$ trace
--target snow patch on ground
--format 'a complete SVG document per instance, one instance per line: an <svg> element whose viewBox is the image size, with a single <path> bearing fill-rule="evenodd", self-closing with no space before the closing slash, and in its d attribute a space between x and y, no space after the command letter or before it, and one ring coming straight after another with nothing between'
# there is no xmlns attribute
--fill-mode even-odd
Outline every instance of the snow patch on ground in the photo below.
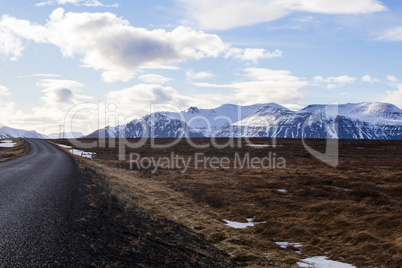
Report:
<svg viewBox="0 0 402 268"><path fill-rule="evenodd" d="M282 193L286 193L289 192L285 189L277 189L277 191Z"/></svg>
<svg viewBox="0 0 402 268"><path fill-rule="evenodd" d="M96 154L97 153L91 152L86 152L78 149L74 149L70 146L60 144L56 144L60 147L65 148L63 149L68 149L68 152L78 156L81 156L81 153L83 157L92 159Z"/></svg>
<svg viewBox="0 0 402 268"><path fill-rule="evenodd" d="M57 144L57 146L67 149L71 149L73 147L69 146L60 144Z"/></svg>
<svg viewBox="0 0 402 268"><path fill-rule="evenodd" d="M15 146L17 144L10 140L2 140L4 141L0 141L0 147L5 148L11 148Z"/></svg>
<svg viewBox="0 0 402 268"><path fill-rule="evenodd" d="M287 248L288 246L292 246L297 248L302 246L302 244L301 243L297 243L283 242L276 242L274 243L278 245L282 248Z"/></svg>
<svg viewBox="0 0 402 268"><path fill-rule="evenodd" d="M322 256L318 256L314 257L308 258L302 260L302 262L297 262L297 264L301 267L306 267L325 268L354 268L355 266L348 264L336 261L328 260L326 257Z"/></svg>
<svg viewBox="0 0 402 268"><path fill-rule="evenodd" d="M261 144L248 144L245 146L254 147L283 147L283 145L277 145Z"/></svg>
<svg viewBox="0 0 402 268"><path fill-rule="evenodd" d="M253 226L262 223L266 223L264 222L252 222L253 220L253 218L248 218L247 221L249 222L245 223L235 222L234 221L224 220L226 223L226 225L230 227L239 229L243 229L247 227Z"/></svg>

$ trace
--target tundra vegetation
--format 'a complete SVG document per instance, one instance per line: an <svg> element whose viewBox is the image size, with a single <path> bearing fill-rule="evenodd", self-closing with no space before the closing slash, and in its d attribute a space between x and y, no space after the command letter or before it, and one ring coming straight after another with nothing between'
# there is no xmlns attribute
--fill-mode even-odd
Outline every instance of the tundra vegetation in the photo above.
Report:
<svg viewBox="0 0 402 268"><path fill-rule="evenodd" d="M309 154L299 139L278 139L276 147L263 145L273 144L271 139L257 138L250 141L261 146L245 146L245 141L241 140L241 146L220 148L212 147L197 149L183 139L171 148L157 148L149 141L139 148L125 150L125 161L119 161L118 140L104 140L105 146L87 149L96 153L95 159L83 159L83 165L107 177L111 193L127 208L138 205L151 212L192 229L220 250L227 253L236 264L255 267L262 266L296 267L301 259L314 256L325 256L332 260L344 262L360 267L402 267L402 150L402 141L362 140L339 140L339 165L335 167L328 166ZM236 160L236 154L260 158L266 157L275 154L276 159L285 158L286 168L248 168L230 165ZM177 166L155 168L154 163L147 164L146 168L130 164L130 156L134 153L148 159L162 157L179 156L190 163L185 172ZM224 167L206 165L196 167L195 153L211 158L226 158ZM225 220L247 223L249 218L261 223L242 229L238 229L227 226ZM317 151L325 152L325 140L311 139L306 143ZM151 141L159 145L169 143L171 139L157 139ZM210 139L198 138L191 141L200 144L207 144ZM281 248L277 242L290 242ZM57 143L71 144L66 140L58 140ZM82 139L83 143L97 140Z"/></svg>
<svg viewBox="0 0 402 268"><path fill-rule="evenodd" d="M8 144L10 140L11 141L10 143L14 144L14 146L6 147L1 147L0 145L0 161L4 161L12 159L21 156L25 154L29 151L29 148L26 142L22 139L16 138L18 139L0 139L0 144L6 141Z"/></svg>

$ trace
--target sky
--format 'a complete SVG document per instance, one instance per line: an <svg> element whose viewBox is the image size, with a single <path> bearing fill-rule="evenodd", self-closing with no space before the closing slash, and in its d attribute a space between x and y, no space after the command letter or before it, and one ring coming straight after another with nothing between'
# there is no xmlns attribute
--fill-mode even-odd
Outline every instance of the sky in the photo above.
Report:
<svg viewBox="0 0 402 268"><path fill-rule="evenodd" d="M21 0L0 2L0 126L34 130L46 134L58 132L66 117L73 118L72 130L87 134L105 125L121 124L163 107L186 110L191 106L201 108L214 108L227 103L246 105L275 102L296 111L310 104L377 102L388 102L402 108L402 1L352 0L169 0L162 1L148 0Z"/></svg>

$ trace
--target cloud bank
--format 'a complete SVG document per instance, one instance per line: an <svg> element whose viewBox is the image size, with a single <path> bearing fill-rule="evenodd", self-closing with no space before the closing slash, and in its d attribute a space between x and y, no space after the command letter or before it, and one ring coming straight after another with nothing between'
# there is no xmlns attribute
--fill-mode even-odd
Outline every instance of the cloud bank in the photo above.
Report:
<svg viewBox="0 0 402 268"><path fill-rule="evenodd" d="M96 0L47 0L49 1L40 2L35 4L35 6L40 7L48 5L65 5L70 4L78 6L95 7L118 7L118 5L117 3L109 5L101 3L100 1Z"/></svg>
<svg viewBox="0 0 402 268"><path fill-rule="evenodd" d="M374 0L336 0L283 0L279 1L275 0L267 0L263 1L257 0L229 0L225 1L205 0L176 0L186 9L188 20L195 22L199 28L206 29L225 30L237 27L250 25L277 20L294 12L306 12L328 14L365 14L387 10L386 8L380 1Z"/></svg>
<svg viewBox="0 0 402 268"><path fill-rule="evenodd" d="M215 34L209 34L186 27L180 26L169 32L163 29L151 30L131 26L129 22L111 13L78 13L70 12L66 13L64 9L58 8L50 15L49 19L45 25L38 25L26 20L21 20L5 15L0 22L0 38L7 41L0 43L0 53L7 56L12 60L19 60L25 47L21 39L31 40L37 43L51 44L59 47L64 57L73 57L77 55L81 58L83 67L91 68L102 72L102 78L105 82L128 81L141 69L148 69L169 68L170 65L193 60L199 60L203 58L230 57L237 59L256 62L260 59L279 57L283 54L278 50L271 52L261 49L250 48L242 49L232 47Z"/></svg>

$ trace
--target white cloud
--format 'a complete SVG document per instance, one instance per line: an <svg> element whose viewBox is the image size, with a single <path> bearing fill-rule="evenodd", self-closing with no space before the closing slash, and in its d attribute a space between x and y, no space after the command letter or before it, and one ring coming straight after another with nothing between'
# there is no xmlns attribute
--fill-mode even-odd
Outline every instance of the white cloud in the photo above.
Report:
<svg viewBox="0 0 402 268"><path fill-rule="evenodd" d="M362 77L362 81L365 82L372 83L379 82L381 81L375 78L370 77L372 76L366 75Z"/></svg>
<svg viewBox="0 0 402 268"><path fill-rule="evenodd" d="M11 95L10 91L4 86L0 85L0 95L7 96Z"/></svg>
<svg viewBox="0 0 402 268"><path fill-rule="evenodd" d="M312 16L302 16L300 17L294 18L293 21L295 21L299 23L313 23L317 24L321 22L320 21L316 19Z"/></svg>
<svg viewBox="0 0 402 268"><path fill-rule="evenodd" d="M58 106L66 104L70 105L79 103L80 100L91 99L90 97L86 96L80 95L81 89L83 86L83 84L76 81L70 80L46 79L42 79L37 84L37 86L42 87L45 95L42 99L45 103L45 106Z"/></svg>
<svg viewBox="0 0 402 268"><path fill-rule="evenodd" d="M402 108L402 84L399 84L398 87L398 89L393 91L387 91L387 97L382 101L386 102L391 103L399 107L400 108Z"/></svg>
<svg viewBox="0 0 402 268"><path fill-rule="evenodd" d="M179 94L174 88L153 84L139 84L132 87L123 89L118 91L111 91L106 96L107 103L112 103L116 105L117 109L116 113L127 118L137 118L151 112L151 104L170 104L183 109L191 105L191 98Z"/></svg>
<svg viewBox="0 0 402 268"><path fill-rule="evenodd" d="M187 71L186 74L187 79L190 80L200 80L215 77L215 75L211 73L207 72L199 72L195 73L192 71Z"/></svg>
<svg viewBox="0 0 402 268"><path fill-rule="evenodd" d="M10 102L2 101L0 98L0 127L5 126L7 126L11 125L9 123L11 120L18 119L21 114L21 113L16 111L14 106L16 105L12 102Z"/></svg>
<svg viewBox="0 0 402 268"><path fill-rule="evenodd" d="M24 75L17 77L19 78L34 77L53 77L51 78L61 77L61 75L55 74L32 74L28 75Z"/></svg>
<svg viewBox="0 0 402 268"><path fill-rule="evenodd" d="M138 79L145 83L156 84L163 84L168 82L172 80L171 78L168 78L161 75L153 74L146 74L138 77Z"/></svg>
<svg viewBox="0 0 402 268"><path fill-rule="evenodd" d="M334 77L329 77L325 78L321 76L317 76L313 78L313 82L315 83L319 83L317 84L320 85L326 86L327 89L330 89L347 84L350 84L356 81L356 79L355 77L351 77L347 75L342 75L344 76Z"/></svg>
<svg viewBox="0 0 402 268"><path fill-rule="evenodd" d="M15 38L19 40L22 38L34 41L40 43L46 42L47 38L48 30L46 27L32 23L27 20L22 20L11 17L7 15L3 15L0 22L0 31L7 32Z"/></svg>
<svg viewBox="0 0 402 268"><path fill-rule="evenodd" d="M277 102L283 104L297 102L304 95L299 89L309 84L288 71L251 68L244 70L244 75L247 81L223 85L206 84L205 86L235 89L235 94L228 94L224 92L197 94L186 96L182 95L172 87L153 84L140 84L120 90L109 92L105 97L106 102L115 104L117 108L115 114L119 124L125 120L131 120L150 113L152 104L170 104L181 109L196 106L207 108L213 108L225 103L235 103L250 104L266 102ZM22 113L14 109L13 103L4 103L0 101L0 119L5 119L0 122L11 122L9 126L24 128L34 128L40 132L58 131L58 126L62 124L67 113L74 105L88 101L89 97L81 95L83 84L76 81L57 79L41 79L37 84L43 91L42 104L33 108L31 113ZM85 114L79 114L74 117L73 130L88 132L99 128L97 112L85 111ZM112 121L107 125L114 125ZM124 117L122 121L120 115Z"/></svg>
<svg viewBox="0 0 402 268"><path fill-rule="evenodd" d="M49 42L59 46L64 56L83 55L82 61L85 67L103 71L102 77L104 81L109 82L130 80L140 68L146 67L151 68L157 68L163 65L207 57L217 57L222 51L226 49L226 45L218 36L197 32L192 29L184 27L179 27L170 32L160 29L152 31L130 26L128 22L110 13L65 13L63 9L58 9L52 13L50 21L47 26L50 31Z"/></svg>
<svg viewBox="0 0 402 268"><path fill-rule="evenodd" d="M306 107L306 105L294 104L283 104L281 105L293 111L299 111L304 108Z"/></svg>
<svg viewBox="0 0 402 268"><path fill-rule="evenodd" d="M1 20L0 23L0 54L7 56L10 60L15 61L22 57L22 52L24 49L24 47L20 39L14 33L10 27L8 27L6 22L5 21L8 17L3 15Z"/></svg>
<svg viewBox="0 0 402 268"><path fill-rule="evenodd" d="M106 97L109 102L117 104L136 104L143 103L147 104L156 103L162 103L181 104L187 102L189 99L180 95L176 90L171 87L165 87L160 85L152 84L141 84L128 88L118 91L112 91L108 93Z"/></svg>
<svg viewBox="0 0 402 268"><path fill-rule="evenodd" d="M80 93L84 85L76 81L70 80L48 79L42 79L37 84L37 86L42 88L43 95L41 98L42 103L40 105L36 106L30 111L21 111L16 109L13 102L3 102L0 98L0 121L7 126L25 129L34 129L39 132L45 133L52 129L54 132L58 131L59 125L63 124L66 115L70 108L75 105L91 99L90 97L82 95ZM77 116L74 121L75 125L74 129L78 131L88 129L88 127L97 128L92 124L97 124L97 112L93 114L86 112L84 117Z"/></svg>
<svg viewBox="0 0 402 268"><path fill-rule="evenodd" d="M36 121L38 126L34 127L39 131L48 132L49 129L54 129L54 131L58 130L58 125L64 124L64 120L67 113L74 105L91 100L93 98L80 94L84 85L81 83L73 80L53 79L41 79L37 84L37 86L42 88L43 96L41 99L44 103L42 105L34 107L31 114L27 114L23 116L21 121L25 122ZM86 130L90 124L97 124L96 115L87 112L84 118L80 118L79 116L75 117L74 124L74 129L78 131L78 129Z"/></svg>
<svg viewBox="0 0 402 268"><path fill-rule="evenodd" d="M236 93L232 98L231 102L236 102L240 101L246 104L250 104L270 102L274 102L282 104L290 103L299 101L303 97L303 93L298 90L303 87L309 85L309 83L298 77L294 76L291 72L284 70L273 70L262 68L247 68L245 71L245 75L249 81L243 82L235 82L231 84L222 84L224 85L205 83L195 83L193 84L200 87L221 88L234 88Z"/></svg>
<svg viewBox="0 0 402 268"><path fill-rule="evenodd" d="M389 75L385 78L389 81L392 82L397 82L398 80L396 76L392 75Z"/></svg>
<svg viewBox="0 0 402 268"><path fill-rule="evenodd" d="M25 48L22 39L27 39L32 40L36 42L45 42L46 29L45 27L33 24L26 20L19 20L15 18L11 17L7 15L2 15L0 22L0 54L7 56L10 60L15 61L22 57L22 53Z"/></svg>
<svg viewBox="0 0 402 268"><path fill-rule="evenodd" d="M106 5L97 0L48 0L48 1L36 3L35 6L39 7L47 5L63 5L72 4L77 6L96 7L118 7L118 5L117 3L109 5Z"/></svg>
<svg viewBox="0 0 402 268"><path fill-rule="evenodd" d="M303 11L315 13L332 14L365 14L382 11L386 11L386 7L379 1L375 0L339 0L335 1L331 0L290 0L286 1L282 1L287 8L297 11Z"/></svg>
<svg viewBox="0 0 402 268"><path fill-rule="evenodd" d="M390 41L402 41L402 27L397 27L389 29L385 32L385 33L378 37L377 40Z"/></svg>
<svg viewBox="0 0 402 268"><path fill-rule="evenodd" d="M309 83L293 75L289 71L279 70L274 70L259 68L249 68L245 70L244 75L248 81L244 82L235 82L231 84L225 84L221 85L205 83L194 83L195 86L203 87L229 89L234 89L236 94L226 94L223 92L197 94L186 96L181 95L178 91L171 87L164 86L153 84L140 84L132 87L110 92L106 96L107 103L114 103L118 108L117 113L131 119L140 117L151 112L151 104L171 104L180 109L184 109L192 106L196 106L206 108L214 108L224 103L234 103L251 104L269 102L276 102L282 104L286 104L299 101L304 96L300 89Z"/></svg>
<svg viewBox="0 0 402 268"><path fill-rule="evenodd" d="M273 52L269 52L264 49L260 48L248 48L244 49L236 48L233 48L229 49L225 56L226 57L233 57L234 59L238 59L247 61L251 61L256 62L260 59L268 58L269 59L275 58L277 57L281 57L283 52L279 50L278 49Z"/></svg>
<svg viewBox="0 0 402 268"><path fill-rule="evenodd" d="M263 1L257 0L229 0L225 1L205 0L178 0L181 5L187 10L187 18L194 21L200 27L204 29L214 29L223 30L241 26L246 26L259 23L268 22L281 18L293 12L302 11L306 12L330 14L366 14L386 10L386 7L376 0L339 0L335 1L331 0L267 0Z"/></svg>
<svg viewBox="0 0 402 268"><path fill-rule="evenodd" d="M126 81L132 79L137 72L142 69L172 68L171 64L210 57L229 56L243 60L257 61L258 59L280 57L282 52L278 50L269 53L263 49L252 48L238 49L232 47L228 44L224 43L220 37L214 34L209 34L186 27L180 26L169 32L163 29L149 30L131 26L129 22L111 13L75 13L71 12L65 13L64 9L58 7L50 16L45 25L37 25L25 20L19 20L13 17L3 16L0 22L0 35L4 35L7 41L0 45L0 53L9 56L13 61L22 56L23 46L20 39L32 40L37 43L53 44L59 47L64 57L80 56L84 67L91 68L102 72L102 77L105 82Z"/></svg>
<svg viewBox="0 0 402 268"><path fill-rule="evenodd" d="M245 70L247 77L252 81L246 82L242 82L235 84L237 94L236 97L239 101L242 101L246 104L272 102L283 103L296 102L301 99L303 95L299 90L301 88L308 85L308 83L297 77L291 74L291 72L284 70L273 70L261 68L249 68Z"/></svg>

